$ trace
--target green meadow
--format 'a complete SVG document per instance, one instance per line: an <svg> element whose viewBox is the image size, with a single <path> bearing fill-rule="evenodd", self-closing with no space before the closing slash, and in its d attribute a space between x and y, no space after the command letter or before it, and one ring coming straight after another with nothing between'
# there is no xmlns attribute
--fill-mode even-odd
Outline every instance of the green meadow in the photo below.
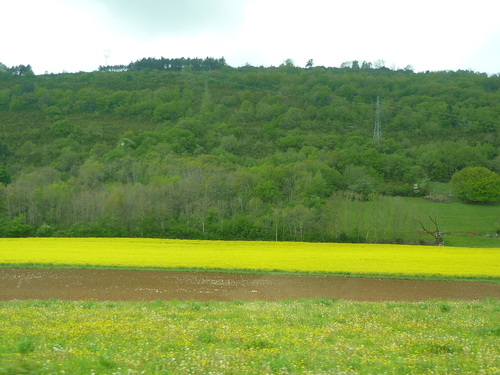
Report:
<svg viewBox="0 0 500 375"><path fill-rule="evenodd" d="M0 302L0 374L310 374L500 374L500 301L492 299L474 302L456 301L430 301L414 303L387 302L365 303L325 299L274 302L202 302L158 301L154 302L34 301Z"/></svg>
<svg viewBox="0 0 500 375"><path fill-rule="evenodd" d="M499 247L500 243L500 237L497 237L497 232L500 228L500 205L480 205L466 204L456 201L452 201L449 203L441 203L431 202L421 198L408 198L409 204L413 204L413 208L418 216L425 219L426 215L430 215L437 218L440 231L444 233L443 235L446 245L451 246L480 247ZM431 221L427 220L425 223L430 229L434 230Z"/></svg>
<svg viewBox="0 0 500 375"><path fill-rule="evenodd" d="M422 220L427 229L435 230L435 227L430 220L424 220L430 216L437 219L440 231L443 233L443 238L447 246L476 247L500 247L500 236L498 236L500 229L500 204L466 204L454 197L448 183L434 183L430 183L432 196L442 196L449 200L445 203L437 202L420 198L404 198L405 203L410 206L415 216ZM433 237L425 236L421 238L427 237L427 241L431 241Z"/></svg>

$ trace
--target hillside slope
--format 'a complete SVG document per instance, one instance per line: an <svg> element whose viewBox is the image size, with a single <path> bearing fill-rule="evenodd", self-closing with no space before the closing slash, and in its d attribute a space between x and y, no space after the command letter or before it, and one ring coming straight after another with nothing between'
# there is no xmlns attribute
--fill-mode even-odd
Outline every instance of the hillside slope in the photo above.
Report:
<svg viewBox="0 0 500 375"><path fill-rule="evenodd" d="M468 166L485 166L499 173L500 77L465 71L415 73L408 70L372 69L370 63L341 68L299 68L289 64L269 68L245 66L236 70L221 63L208 71L196 66L167 71L138 68L86 73L35 76L31 74L15 75L0 71L0 163L11 177L11 183L1 188L2 221L0 235L90 235L335 241L417 241L412 210L399 196L421 196L429 194L428 181L447 182L456 171ZM373 139L378 97L382 139Z"/></svg>

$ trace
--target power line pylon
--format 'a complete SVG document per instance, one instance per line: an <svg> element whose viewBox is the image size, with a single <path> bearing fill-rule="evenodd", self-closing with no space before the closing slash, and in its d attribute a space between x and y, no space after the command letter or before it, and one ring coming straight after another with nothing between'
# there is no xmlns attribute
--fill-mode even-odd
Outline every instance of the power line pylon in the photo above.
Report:
<svg viewBox="0 0 500 375"><path fill-rule="evenodd" d="M104 50L105 66L108 66L108 61L110 57L110 51L108 50Z"/></svg>
<svg viewBox="0 0 500 375"><path fill-rule="evenodd" d="M377 140L382 138L381 130L380 111L380 100L379 96L377 96L376 111L375 127L374 130L373 140Z"/></svg>

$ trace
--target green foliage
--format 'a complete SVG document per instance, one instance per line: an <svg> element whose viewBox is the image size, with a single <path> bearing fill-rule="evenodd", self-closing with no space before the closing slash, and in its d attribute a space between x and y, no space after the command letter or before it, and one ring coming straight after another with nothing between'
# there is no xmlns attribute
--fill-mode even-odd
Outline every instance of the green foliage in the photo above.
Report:
<svg viewBox="0 0 500 375"><path fill-rule="evenodd" d="M21 214L11 220L4 221L3 223L0 223L0 236L7 237L28 237L33 235L35 231L34 227L26 223L26 219L24 214Z"/></svg>
<svg viewBox="0 0 500 375"><path fill-rule="evenodd" d="M454 174L451 180L451 186L456 196L462 199L466 202L471 202L490 203L500 201L500 175L484 167L467 167Z"/></svg>
<svg viewBox="0 0 500 375"><path fill-rule="evenodd" d="M11 183L11 177L9 173L8 173L3 165L0 165L0 183L6 186L7 185L10 183Z"/></svg>
<svg viewBox="0 0 500 375"><path fill-rule="evenodd" d="M72 127L70 123L67 119L63 119L65 120L59 120L52 124L50 129L53 134L57 137L65 137L71 134L72 130Z"/></svg>
<svg viewBox="0 0 500 375"><path fill-rule="evenodd" d="M279 67L228 67L223 59L143 59L126 66L102 67L99 72L34 76L27 67L2 68L0 76L0 209L3 235L118 235L195 238L336 241L416 241L412 234L402 236L400 229L389 231L369 223L366 217L381 195L415 197L429 194L429 182L448 182L457 170L481 166L500 173L498 113L494 110L500 99L500 78L466 71L414 73L411 69L390 70L381 61L374 63L351 61L338 68L314 67L311 59L304 70L288 59ZM384 138L373 142L376 97L381 96L381 119ZM406 202L390 198L386 203L394 216L397 207L407 212ZM492 195L467 197L491 202ZM405 223L407 233L416 230ZM387 228L395 226L381 219Z"/></svg>

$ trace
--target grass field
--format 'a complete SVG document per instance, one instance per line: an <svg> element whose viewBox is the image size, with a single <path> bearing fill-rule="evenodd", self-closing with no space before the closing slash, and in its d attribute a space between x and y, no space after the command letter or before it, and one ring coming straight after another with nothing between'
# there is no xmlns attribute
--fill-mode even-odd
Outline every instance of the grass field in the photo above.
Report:
<svg viewBox="0 0 500 375"><path fill-rule="evenodd" d="M451 190L448 183L438 183L434 182L430 184L431 190L431 195L438 195L445 196L449 199L450 203L438 203L426 200L422 198L405 198L405 201L415 209L415 216L423 220L430 215L437 218L440 230L444 233L443 237L447 246L484 247L500 247L500 238L497 231L500 230L500 204L466 204L453 197Z"/></svg>
<svg viewBox="0 0 500 375"><path fill-rule="evenodd" d="M360 303L330 300L300 300L277 302L158 302L126 303L81 301L77 302L44 301L0 302L0 374L311 374L500 374L500 320L500 300L487 300L479 302L433 301L414 303Z"/></svg>
<svg viewBox="0 0 500 375"><path fill-rule="evenodd" d="M27 238L25 239L0 239L0 265L61 265L143 268L191 268L206 269L303 272L379 275L419 275L451 277L479 277L500 278L500 249L492 248L466 248L396 245L268 242L170 240L113 238L86 238L82 239L68 238Z"/></svg>
<svg viewBox="0 0 500 375"><path fill-rule="evenodd" d="M500 205L494 205L465 204L458 201L453 201L449 203L439 203L433 202L420 198L407 198L405 200L415 202L414 206L419 216L423 218L429 214L437 217L441 231L468 234L469 232L484 233L490 233L494 234L500 227Z"/></svg>
<svg viewBox="0 0 500 375"><path fill-rule="evenodd" d="M159 301L153 302L39 301L16 301L0 302L0 374L324 374L500 374L500 301L495 299L479 301L430 301L414 303L378 302L353 302L330 299L275 302L231 302ZM403 275L440 275L446 278L461 277L488 277L498 281L500 276L499 249L387 245L196 241L128 239L31 239L0 239L0 266L39 267L63 267L192 268L269 271Z"/></svg>

